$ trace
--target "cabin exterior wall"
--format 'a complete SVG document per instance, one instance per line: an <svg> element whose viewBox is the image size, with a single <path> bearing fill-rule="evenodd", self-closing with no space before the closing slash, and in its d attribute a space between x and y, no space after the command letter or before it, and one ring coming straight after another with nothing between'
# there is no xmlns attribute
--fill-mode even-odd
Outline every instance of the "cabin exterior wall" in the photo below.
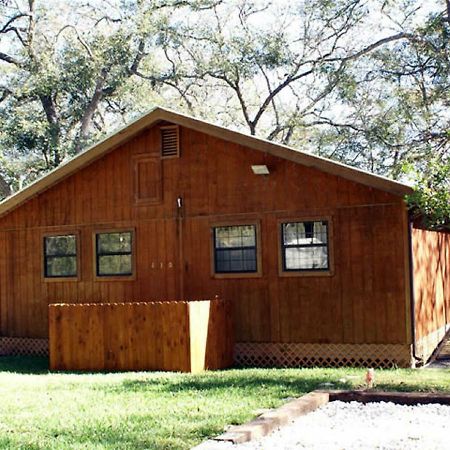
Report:
<svg viewBox="0 0 450 450"><path fill-rule="evenodd" d="M181 157L160 160L160 128L156 125L0 218L0 330L2 336L44 338L48 336L47 304L66 302L111 302L211 298L217 295L233 303L236 341L243 354L242 362L252 362L251 353L266 354L272 352L350 352L359 348L355 353L398 354L402 365L410 364L409 290L407 224L404 201L398 196L304 166L186 128L180 128ZM319 220L327 218L330 224L331 273L310 276L280 273L280 223L284 221ZM220 277L212 274L212 227L219 223L233 224L256 223L259 231L261 266L259 275L252 277ZM135 239L135 268L133 277L126 279L99 279L95 275L94 234L100 230L133 230ZM80 238L78 280L46 280L43 276L43 236L50 233L77 233ZM254 175L250 165L265 164L271 170L268 176ZM147 169L136 174L137 161L150 162ZM288 347L297 344L314 345L309 350ZM271 355L258 357L261 364L270 362Z"/></svg>

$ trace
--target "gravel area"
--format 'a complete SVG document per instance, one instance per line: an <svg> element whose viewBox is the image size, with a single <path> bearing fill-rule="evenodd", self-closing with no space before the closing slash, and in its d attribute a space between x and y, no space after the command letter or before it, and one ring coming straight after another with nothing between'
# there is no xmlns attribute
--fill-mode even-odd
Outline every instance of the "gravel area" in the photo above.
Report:
<svg viewBox="0 0 450 450"><path fill-rule="evenodd" d="M450 449L450 406L436 404L407 406L386 402L362 404L357 402L348 403L335 401L329 403L313 412L299 418L288 425L259 440L238 445L223 443L220 448L226 450L279 450L296 449L327 450L382 449L387 450L399 449L403 450L416 449L424 450L439 449Z"/></svg>

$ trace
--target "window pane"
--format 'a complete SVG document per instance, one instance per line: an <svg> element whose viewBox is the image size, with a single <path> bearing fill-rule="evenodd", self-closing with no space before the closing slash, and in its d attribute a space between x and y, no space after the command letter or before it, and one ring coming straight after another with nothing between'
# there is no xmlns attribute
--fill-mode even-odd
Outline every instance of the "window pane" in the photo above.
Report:
<svg viewBox="0 0 450 450"><path fill-rule="evenodd" d="M216 248L250 247L256 245L256 227L253 225L246 225L242 226L237 226L219 227L215 228L215 244Z"/></svg>
<svg viewBox="0 0 450 450"><path fill-rule="evenodd" d="M288 224L283 224L283 243L286 245L298 245L298 234L299 232L298 227L300 224L303 228L303 224L291 223L286 223Z"/></svg>
<svg viewBox="0 0 450 450"><path fill-rule="evenodd" d="M63 236L53 236L45 237L45 254L49 256L54 255L76 255L76 235L65 235Z"/></svg>
<svg viewBox="0 0 450 450"><path fill-rule="evenodd" d="M98 257L98 275L132 275L132 258L130 253L125 255L102 255Z"/></svg>
<svg viewBox="0 0 450 450"><path fill-rule="evenodd" d="M323 244L327 244L327 222L299 222L297 223L291 223L283 224L283 241L284 245L300 245Z"/></svg>
<svg viewBox="0 0 450 450"><path fill-rule="evenodd" d="M230 261L228 260L224 260L216 260L216 272L230 272L231 268Z"/></svg>
<svg viewBox="0 0 450 450"><path fill-rule="evenodd" d="M97 250L98 254L111 253L130 253L132 246L132 232L122 232L120 233L105 233L97 234Z"/></svg>
<svg viewBox="0 0 450 450"><path fill-rule="evenodd" d="M328 260L327 247L321 246L319 247L299 247L285 248L285 268L288 270L301 270L310 269L323 270L328 269Z"/></svg>
<svg viewBox="0 0 450 450"><path fill-rule="evenodd" d="M243 251L243 270L247 272L254 272L257 270L256 249L247 249Z"/></svg>
<svg viewBox="0 0 450 450"><path fill-rule="evenodd" d="M243 271L242 252L241 250L226 250L217 252L217 258L216 271L221 272L239 272Z"/></svg>
<svg viewBox="0 0 450 450"><path fill-rule="evenodd" d="M256 248L251 249L229 249L216 251L216 272L254 272L257 270L256 253Z"/></svg>
<svg viewBox="0 0 450 450"><path fill-rule="evenodd" d="M77 260L76 256L61 257L46 257L46 266L45 275L48 277L72 277L77 275Z"/></svg>
<svg viewBox="0 0 450 450"><path fill-rule="evenodd" d="M325 222L314 222L314 226L313 243L318 244L327 244L327 223Z"/></svg>

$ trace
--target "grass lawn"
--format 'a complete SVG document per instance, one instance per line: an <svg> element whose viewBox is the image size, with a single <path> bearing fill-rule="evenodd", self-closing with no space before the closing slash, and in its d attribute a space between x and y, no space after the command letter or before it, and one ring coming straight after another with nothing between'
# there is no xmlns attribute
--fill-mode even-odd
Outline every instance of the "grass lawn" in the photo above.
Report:
<svg viewBox="0 0 450 450"><path fill-rule="evenodd" d="M348 388L361 386L365 371L356 369L236 369L195 375L154 372L103 374L47 373L47 359L2 357L0 361L0 448L47 449L187 449L208 437L220 433L227 424L241 423L253 417L259 409L277 406L287 398L298 396L315 389L324 383L332 383L337 388ZM381 370L376 372L377 388L393 390L438 391L450 391L450 373L444 370Z"/></svg>

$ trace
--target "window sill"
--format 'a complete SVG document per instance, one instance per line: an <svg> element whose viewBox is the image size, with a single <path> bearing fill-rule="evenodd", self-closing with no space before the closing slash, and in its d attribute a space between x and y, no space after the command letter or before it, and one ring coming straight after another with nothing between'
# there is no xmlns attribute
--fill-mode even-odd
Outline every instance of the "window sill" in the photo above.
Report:
<svg viewBox="0 0 450 450"><path fill-rule="evenodd" d="M42 280L47 283L47 282L51 283L58 282L58 283L63 282L76 282L80 281L80 278L78 277L43 277Z"/></svg>
<svg viewBox="0 0 450 450"><path fill-rule="evenodd" d="M104 281L108 282L109 281L125 281L123 282L130 281L135 281L137 276L133 275L129 275L123 276L117 275L99 276L95 275L94 277L94 281L100 281L100 282Z"/></svg>
<svg viewBox="0 0 450 450"><path fill-rule="evenodd" d="M304 270L306 271L279 271L279 277L329 277L334 276L334 271L330 270L324 271Z"/></svg>
<svg viewBox="0 0 450 450"><path fill-rule="evenodd" d="M252 272L248 273L242 272L238 272L234 273L214 273L212 274L212 278L217 279L237 279L256 278L260 278L262 277L262 273L258 272Z"/></svg>

